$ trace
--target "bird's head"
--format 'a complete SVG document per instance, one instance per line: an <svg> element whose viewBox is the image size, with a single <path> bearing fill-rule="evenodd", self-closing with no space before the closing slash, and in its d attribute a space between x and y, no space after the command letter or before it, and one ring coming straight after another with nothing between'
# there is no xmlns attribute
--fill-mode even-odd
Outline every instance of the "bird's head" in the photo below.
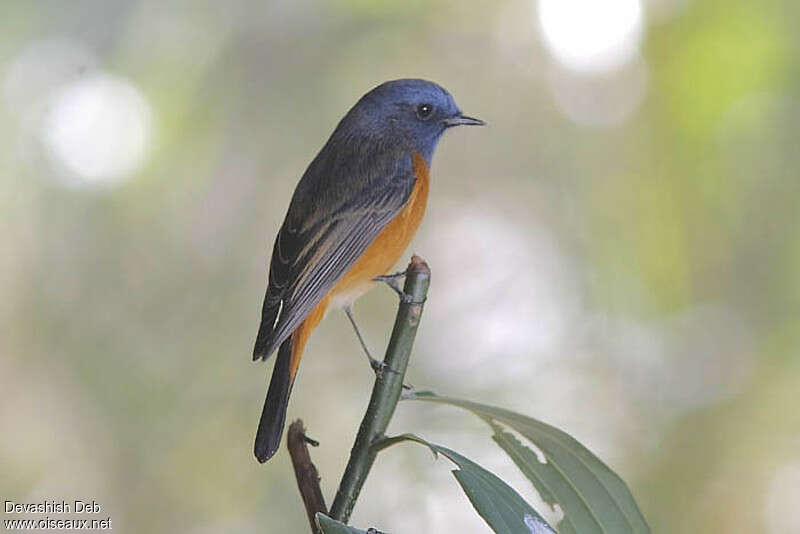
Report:
<svg viewBox="0 0 800 534"><path fill-rule="evenodd" d="M461 125L484 125L483 121L463 115L450 94L439 85L429 81L418 79L401 79L383 83L364 95L343 120L350 127L362 134L373 136L382 143L397 143L419 152L429 161L439 138L446 129Z"/></svg>

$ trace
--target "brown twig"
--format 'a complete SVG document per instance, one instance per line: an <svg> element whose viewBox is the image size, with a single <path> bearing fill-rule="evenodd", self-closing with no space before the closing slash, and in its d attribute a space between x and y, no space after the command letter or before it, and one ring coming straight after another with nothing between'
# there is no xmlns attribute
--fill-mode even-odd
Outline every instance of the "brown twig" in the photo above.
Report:
<svg viewBox="0 0 800 534"><path fill-rule="evenodd" d="M319 530L315 520L315 513L321 512L327 515L328 511L320 488L318 471L311 460L307 444L318 445L306 436L302 420L298 419L289 426L287 437L287 445L292 461L299 490L306 509L313 534L317 534Z"/></svg>

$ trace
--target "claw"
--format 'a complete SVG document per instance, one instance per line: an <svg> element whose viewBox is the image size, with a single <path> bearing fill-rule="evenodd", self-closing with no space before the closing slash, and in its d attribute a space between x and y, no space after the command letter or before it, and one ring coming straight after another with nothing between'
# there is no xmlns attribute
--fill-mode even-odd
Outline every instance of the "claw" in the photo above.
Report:
<svg viewBox="0 0 800 534"><path fill-rule="evenodd" d="M407 271L401 271L390 274L377 276L372 280L377 281L383 281L385 282L390 279L397 280L395 279L403 278L407 275Z"/></svg>
<svg viewBox="0 0 800 534"><path fill-rule="evenodd" d="M405 271L386 275L376 276L373 281L385 283L397 294L401 302L407 304L421 304L420 302L415 302L411 296L406 294L398 282L398 279L407 276Z"/></svg>
<svg viewBox="0 0 800 534"><path fill-rule="evenodd" d="M415 301L412 296L405 293L397 280L406 276L406 272L399 272L387 275L376 276L373 281L385 283L397 294L401 302L405 304L424 304L424 301Z"/></svg>
<svg viewBox="0 0 800 534"><path fill-rule="evenodd" d="M370 357L369 363L375 374L378 379L382 378L386 365L385 363L376 359Z"/></svg>
<svg viewBox="0 0 800 534"><path fill-rule="evenodd" d="M405 273L394 273L394 274L378 276L372 279L373 281L382 282L388 285L401 299L402 301L406 296L397 280L405 275Z"/></svg>

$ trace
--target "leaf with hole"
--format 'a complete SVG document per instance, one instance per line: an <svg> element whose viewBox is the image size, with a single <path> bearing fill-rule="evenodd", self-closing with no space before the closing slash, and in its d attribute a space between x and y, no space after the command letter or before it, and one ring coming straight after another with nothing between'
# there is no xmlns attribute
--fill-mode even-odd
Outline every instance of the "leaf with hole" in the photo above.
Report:
<svg viewBox="0 0 800 534"><path fill-rule="evenodd" d="M475 509L496 534L555 534L555 532L539 514L512 488L495 475L451 449L431 443L411 434L406 434L386 439L376 444L376 448L381 449L400 442L409 441L425 445L433 451L435 455L441 454L457 465L459 469L453 470L453 474Z"/></svg>
<svg viewBox="0 0 800 534"><path fill-rule="evenodd" d="M467 409L487 421L494 431L493 439L511 458L549 504L558 504L564 512L564 518L558 526L560 534L649 534L650 530L625 482L596 456L568 434L552 426L532 418L507 410L465 400L438 396L431 392L417 392L406 395L405 399L447 404ZM544 455L546 462L539 461L536 453L504 429L501 425L511 428L533 443Z"/></svg>

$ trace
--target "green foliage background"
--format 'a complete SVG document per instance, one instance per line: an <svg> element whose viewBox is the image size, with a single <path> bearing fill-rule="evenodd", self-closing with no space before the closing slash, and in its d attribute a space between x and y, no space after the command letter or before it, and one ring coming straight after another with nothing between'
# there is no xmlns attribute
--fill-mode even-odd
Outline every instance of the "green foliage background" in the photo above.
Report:
<svg viewBox="0 0 800 534"><path fill-rule="evenodd" d="M265 388L268 367L250 362L271 242L297 179L345 110L365 91L385 79L409 76L429 77L449 88L465 112L487 120L489 127L449 133L436 154L429 214L413 247L433 268L433 284L408 380L415 385L515 409L567 430L600 455L628 482L654 532L778 532L787 472L798 473L800 360L800 57L796 25L800 12L797 1L698 0L650 2L642 55L647 74L646 96L623 123L605 127L576 124L561 113L547 84L555 69L539 41L533 3L520 1L173 2L84 0L0 3L0 81L27 47L46 40L76 41L93 53L99 69L135 84L153 108L154 131L145 160L128 180L109 187L69 187L36 136L37 121L2 100L0 126L0 496L14 500L96 498L121 532L298 532L308 528L285 451L263 468L251 456L251 443ZM332 495L369 393L371 377L343 314L330 314L310 344L289 414L302 417L322 447L314 452L326 495ZM442 467L420 448L406 447L384 453L364 490L352 524L403 532L403 525L483 533L486 528ZM404 402L392 428L451 446L496 472L528 498L532 489L496 449L480 424L452 412ZM382 351L394 311L394 296L377 290L356 309L373 350ZM546 301L560 311L561 335L545 344L513 342L548 328ZM541 280L542 293L529 296L530 315L513 315L528 279ZM456 342L480 324L488 343L469 351Z"/></svg>

